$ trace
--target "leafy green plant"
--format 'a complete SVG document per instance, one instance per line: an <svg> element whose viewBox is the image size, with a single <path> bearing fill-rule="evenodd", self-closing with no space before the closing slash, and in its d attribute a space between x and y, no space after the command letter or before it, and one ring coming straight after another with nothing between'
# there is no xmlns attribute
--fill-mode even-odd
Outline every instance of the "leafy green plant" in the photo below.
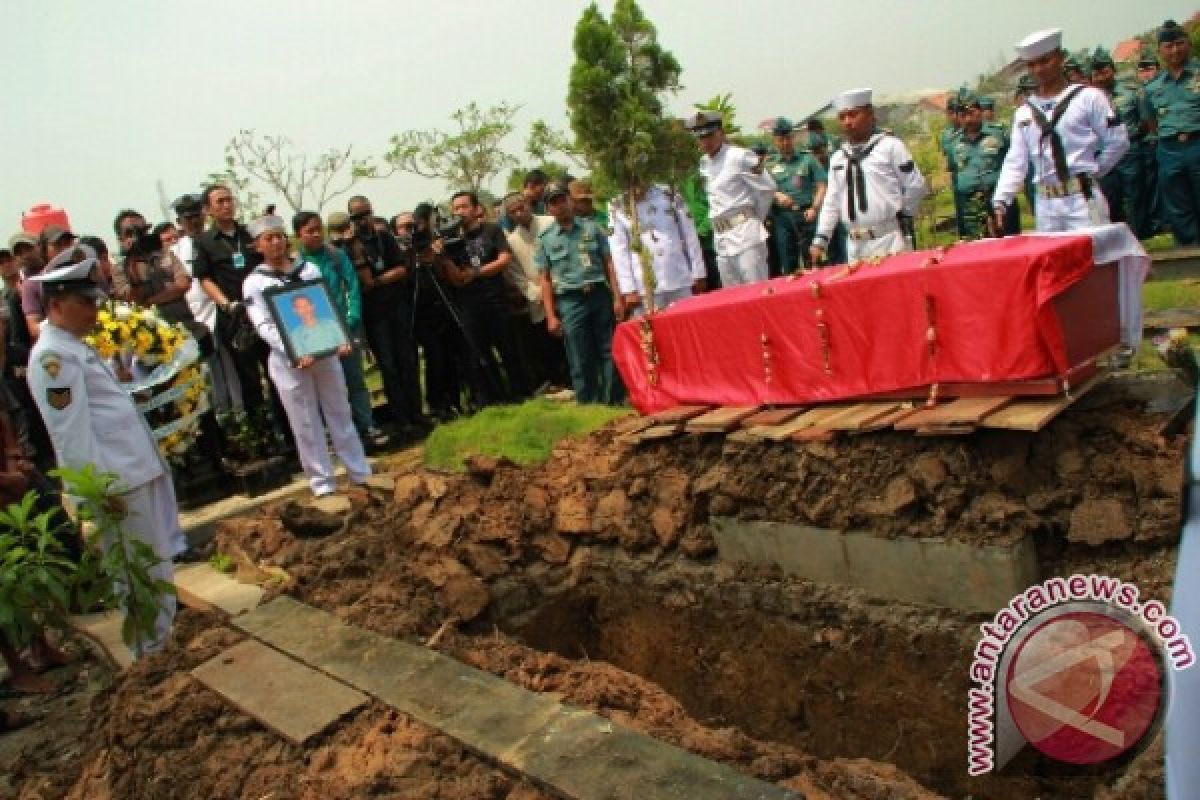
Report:
<svg viewBox="0 0 1200 800"><path fill-rule="evenodd" d="M36 512L37 492L29 491L21 500L0 511L0 631L11 645L20 648L29 645L47 628L64 630L69 612L71 595L76 584L76 565L65 557L65 550L55 534L54 511Z"/></svg>
<svg viewBox="0 0 1200 800"><path fill-rule="evenodd" d="M233 460L244 463L252 462L270 456L276 442L267 410L263 409L252 415L242 411L235 411L219 415L218 422L224 434L226 442L226 455Z"/></svg>
<svg viewBox="0 0 1200 800"><path fill-rule="evenodd" d="M209 565L218 572L229 574L235 570L235 563L231 556L224 553L214 552L209 559Z"/></svg>
<svg viewBox="0 0 1200 800"><path fill-rule="evenodd" d="M95 582L89 601L115 603L125 614L121 638L136 652L142 652L144 643L154 638L162 597L177 593L173 583L156 578L151 571L162 562L150 545L128 535L121 522L128 514L123 498L113 489L118 476L112 473L98 471L92 463L80 469L61 468L51 471L51 475L61 479L66 492L77 499L77 517L86 530L91 525L88 541L89 547L80 574L88 576L95 572L104 579Z"/></svg>

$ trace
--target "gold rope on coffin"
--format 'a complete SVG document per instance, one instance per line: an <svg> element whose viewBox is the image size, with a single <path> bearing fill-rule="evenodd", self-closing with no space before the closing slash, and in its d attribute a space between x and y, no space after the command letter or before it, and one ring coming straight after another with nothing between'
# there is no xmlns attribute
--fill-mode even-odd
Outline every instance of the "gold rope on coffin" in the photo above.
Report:
<svg viewBox="0 0 1200 800"><path fill-rule="evenodd" d="M651 315L646 315L639 319L640 341L641 348L645 361L647 381L650 386L657 386L659 381L658 368L660 362L655 342Z"/></svg>

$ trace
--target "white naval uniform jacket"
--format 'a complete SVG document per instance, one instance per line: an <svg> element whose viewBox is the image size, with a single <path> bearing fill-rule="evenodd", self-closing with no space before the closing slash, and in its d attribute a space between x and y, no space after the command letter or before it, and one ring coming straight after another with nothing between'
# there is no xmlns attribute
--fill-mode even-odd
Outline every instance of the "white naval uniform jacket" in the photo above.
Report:
<svg viewBox="0 0 1200 800"><path fill-rule="evenodd" d="M719 232L714 224L714 243L717 254L721 256L735 256L767 240L767 231L762 221L769 211L776 187L772 178L754 171L759 163L759 157L750 150L725 143L714 157L702 156L699 172L705 178L710 218L714 221L743 212L748 217L729 231Z"/></svg>
<svg viewBox="0 0 1200 800"><path fill-rule="evenodd" d="M74 469L93 463L99 471L115 473L119 477L116 487L123 492L142 486L169 472L159 452L149 427L134 401L96 351L76 336L47 321L30 355L27 381L52 441L58 466Z"/></svg>
<svg viewBox="0 0 1200 800"><path fill-rule="evenodd" d="M1055 128L1061 139L1068 169L1072 176L1086 174L1096 178L1106 175L1129 150L1128 132L1103 91L1093 87L1085 87L1072 99ZM1057 175L1049 136L1044 138L1029 106L1022 104L1014 114L1011 136L1011 145L1004 161L993 198L993 207L1010 203L1023 186L1029 164L1033 164L1035 183L1062 183L1062 177ZM1052 99L1034 95L1030 99L1048 119L1059 102L1077 86L1070 85Z"/></svg>
<svg viewBox="0 0 1200 800"><path fill-rule="evenodd" d="M876 132L858 149L846 142L831 155L828 172L827 190L819 216L816 235L827 243L840 219L850 229L873 229L876 237L897 229L897 213L902 212L913 217L926 191L925 181L910 152L901 139L887 132ZM854 219L849 213L850 196L847 182L853 177L851 161L848 152L871 148L867 156L860 162L866 190L866 201L864 209L856 189Z"/></svg>
<svg viewBox="0 0 1200 800"><path fill-rule="evenodd" d="M694 223L681 196L658 185L648 189L643 199L637 203L641 240L647 252L651 254L657 293L689 288L706 275L703 254ZM645 294L641 260L634 248L631 216L622 207L615 204L610 207L613 229L609 242L617 281L622 294Z"/></svg>

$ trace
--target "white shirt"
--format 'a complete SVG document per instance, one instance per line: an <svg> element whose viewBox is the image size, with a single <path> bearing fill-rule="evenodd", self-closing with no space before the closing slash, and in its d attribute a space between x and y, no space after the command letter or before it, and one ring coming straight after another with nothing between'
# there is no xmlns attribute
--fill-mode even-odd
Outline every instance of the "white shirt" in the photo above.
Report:
<svg viewBox="0 0 1200 800"><path fill-rule="evenodd" d="M730 230L723 232L714 231L714 242L718 255L733 256L767 240L767 233L762 220L769 211L775 190L774 181L768 176L755 172L760 159L752 151L725 143L714 157L702 156L699 172L705 178L710 218L714 220L743 211L749 217Z"/></svg>
<svg viewBox="0 0 1200 800"><path fill-rule="evenodd" d="M706 276L702 250L696 230L682 197L661 186L651 186L637 206L641 241L646 251L651 255L657 292L673 291L689 287ZM613 228L609 241L618 286L622 294L645 294L641 259L633 247L631 218L618 204L609 207Z"/></svg>
<svg viewBox="0 0 1200 800"><path fill-rule="evenodd" d="M1106 175L1129 149L1127 132L1103 91L1093 87L1084 87L1071 101L1055 128L1061 139L1068 168L1072 176L1084 174L1096 177ZM1015 111L1011 135L1011 144L1003 164L993 199L993 206L1010 203L1022 186L1031 160L1035 171L1034 181L1039 184L1061 184L1062 178L1057 176L1049 137L1044 138L1031 110L1024 103ZM1029 98L1049 119L1058 103L1075 86L1068 86L1051 99L1035 95Z"/></svg>
<svg viewBox="0 0 1200 800"><path fill-rule="evenodd" d="M513 230L505 234L514 257L505 272L505 277L526 298L530 317L533 323L540 323L546 318L542 301L541 276L534 262L538 235L553 223L553 217L546 215L533 215L529 229L516 224Z"/></svg>
<svg viewBox="0 0 1200 800"><path fill-rule="evenodd" d="M93 463L98 470L113 472L118 476L118 490L124 492L146 484L168 473L149 427L130 394L124 389L96 351L76 336L50 322L45 322L30 355L26 380L51 438L58 466L76 469Z"/></svg>
<svg viewBox="0 0 1200 800"><path fill-rule="evenodd" d="M243 294L249 318L259 336L266 342L270 349L269 360L273 361L280 367L293 371L283 340L263 295L266 289L284 285L284 277L276 274L272 268L265 265L259 265L243 281ZM320 269L312 262L305 262L298 275L299 280L321 279ZM289 265L289 273L294 265Z"/></svg>
<svg viewBox="0 0 1200 800"><path fill-rule="evenodd" d="M886 227L894 230L899 212L914 216L927 188L924 179L911 154L901 139L887 132L875 132L860 149L846 142L830 156L827 190L819 216L816 234L827 242L839 220L854 228ZM849 217L849 193L847 185L852 167L847 151L856 152L869 147L870 151L860 163L866 189L866 209L862 207L856 192L854 220Z"/></svg>
<svg viewBox="0 0 1200 800"><path fill-rule="evenodd" d="M172 252L182 263L187 273L193 279L184 298L191 312L194 319L202 324L211 332L215 332L217 309L215 304L205 291L200 281L195 279L193 271L195 255L193 238L185 235L180 238L172 248Z"/></svg>

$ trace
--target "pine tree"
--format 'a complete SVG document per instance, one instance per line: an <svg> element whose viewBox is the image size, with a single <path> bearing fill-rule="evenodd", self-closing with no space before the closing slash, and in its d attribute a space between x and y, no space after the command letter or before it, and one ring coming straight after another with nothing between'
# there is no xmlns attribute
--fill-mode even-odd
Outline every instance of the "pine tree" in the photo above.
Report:
<svg viewBox="0 0 1200 800"><path fill-rule="evenodd" d="M665 97L680 90L681 67L675 57L658 44L656 30L634 0L617 0L611 19L606 19L593 2L583 13L575 29L574 46L576 60L571 70L567 102L570 123L579 150L594 168L593 179L598 185L622 192L633 227L631 244L641 260L648 312L653 312L654 279L651 258L642 245L634 189L660 183L675 184L695 164L697 153L694 142L680 123L666 115Z"/></svg>

